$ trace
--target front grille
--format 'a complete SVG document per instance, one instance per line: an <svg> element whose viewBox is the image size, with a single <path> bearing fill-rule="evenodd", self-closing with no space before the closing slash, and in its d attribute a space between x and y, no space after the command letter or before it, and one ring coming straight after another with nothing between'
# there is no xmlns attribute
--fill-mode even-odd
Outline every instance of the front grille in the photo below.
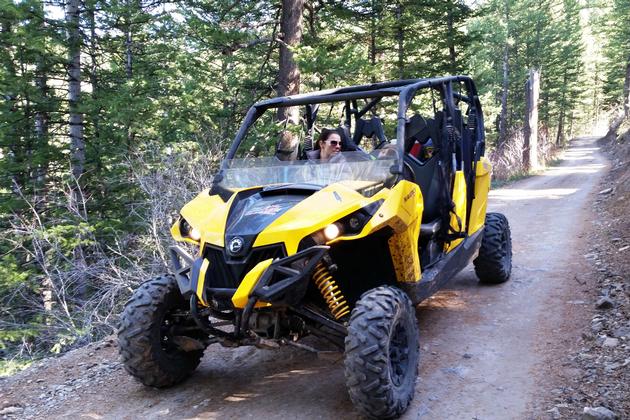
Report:
<svg viewBox="0 0 630 420"><path fill-rule="evenodd" d="M283 244L275 244L268 246L253 248L249 254L243 258L237 259L226 257L225 253L223 248L208 246L204 249L204 256L209 260L209 267L207 271L205 283L206 287L219 288L237 288L244 276L248 272L257 264L261 261L269 259L282 258L286 256Z"/></svg>

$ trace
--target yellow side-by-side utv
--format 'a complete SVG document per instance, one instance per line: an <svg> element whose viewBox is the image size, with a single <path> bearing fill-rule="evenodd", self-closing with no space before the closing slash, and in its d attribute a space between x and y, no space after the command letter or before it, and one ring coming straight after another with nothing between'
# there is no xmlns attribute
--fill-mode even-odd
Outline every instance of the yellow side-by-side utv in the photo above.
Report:
<svg viewBox="0 0 630 420"><path fill-rule="evenodd" d="M473 81L464 75L438 78L393 81L264 100L252 106L210 187L184 206L171 230L174 240L195 245L195 256L178 246L171 247L172 272L143 283L135 292L123 311L119 335L120 351L127 371L148 386L163 387L174 385L189 376L198 365L206 347L216 342L229 347L248 345L268 347L295 343L307 335L318 336L345 351L345 372L349 394L357 409L369 417L392 418L404 413L414 394L419 355L419 338L414 306L437 291L472 260L480 282L501 283L509 279L511 268L511 240L507 219L499 213L486 213L491 167L484 155L484 127L482 110ZM323 159L318 150L325 142L316 141L323 128L335 129L342 150ZM279 123L278 115L290 116Z"/></svg>

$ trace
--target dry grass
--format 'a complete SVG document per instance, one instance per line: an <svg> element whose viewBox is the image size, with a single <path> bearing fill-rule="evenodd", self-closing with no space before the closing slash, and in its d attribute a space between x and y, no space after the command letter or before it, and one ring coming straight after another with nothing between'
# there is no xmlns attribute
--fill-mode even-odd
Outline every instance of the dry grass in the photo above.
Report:
<svg viewBox="0 0 630 420"><path fill-rule="evenodd" d="M529 174L525 169L523 165L523 149L524 139L523 130L519 128L510 132L506 141L497 147L490 149L487 155L493 166L493 179L500 181L506 181L520 178ZM543 167L553 161L560 150L553 142L549 141L547 129L539 131L538 147L538 156L539 164Z"/></svg>

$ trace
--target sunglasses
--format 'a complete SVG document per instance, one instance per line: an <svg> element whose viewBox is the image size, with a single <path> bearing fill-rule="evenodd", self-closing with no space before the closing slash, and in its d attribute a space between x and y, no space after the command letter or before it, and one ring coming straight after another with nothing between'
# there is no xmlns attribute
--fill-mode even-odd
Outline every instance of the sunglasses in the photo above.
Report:
<svg viewBox="0 0 630 420"><path fill-rule="evenodd" d="M326 140L330 145L335 146L340 145L341 143L340 141L334 140Z"/></svg>

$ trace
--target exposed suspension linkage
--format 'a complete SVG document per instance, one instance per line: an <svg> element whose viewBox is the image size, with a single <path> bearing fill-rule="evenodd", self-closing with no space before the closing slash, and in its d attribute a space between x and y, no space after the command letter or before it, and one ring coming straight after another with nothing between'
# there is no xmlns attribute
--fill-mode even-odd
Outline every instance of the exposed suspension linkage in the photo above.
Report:
<svg viewBox="0 0 630 420"><path fill-rule="evenodd" d="M350 313L350 309L342 293L331 274L329 268L324 263L320 261L314 270L313 277L315 284L321 293L327 304L332 314L337 320Z"/></svg>

